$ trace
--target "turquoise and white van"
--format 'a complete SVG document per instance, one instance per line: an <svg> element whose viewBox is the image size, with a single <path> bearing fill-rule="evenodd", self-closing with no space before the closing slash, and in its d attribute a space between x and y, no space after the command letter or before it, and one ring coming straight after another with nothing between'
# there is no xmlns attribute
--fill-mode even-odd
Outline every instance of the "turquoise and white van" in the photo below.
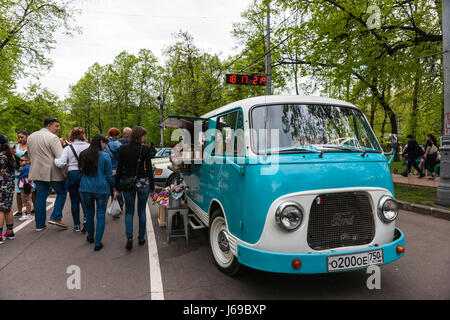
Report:
<svg viewBox="0 0 450 320"><path fill-rule="evenodd" d="M263 96L234 102L199 117L169 116L161 125L185 129L195 142L203 136L202 159L192 155L181 172L188 189L186 196L188 206L208 229L211 249L215 264L223 272L234 276L243 265L270 272L301 274L325 273L364 269L372 265L382 265L395 261L404 255L404 235L394 224L399 211L394 196L394 188L388 161L363 113L349 102L319 97L287 96ZM198 154L198 148L192 154Z"/></svg>

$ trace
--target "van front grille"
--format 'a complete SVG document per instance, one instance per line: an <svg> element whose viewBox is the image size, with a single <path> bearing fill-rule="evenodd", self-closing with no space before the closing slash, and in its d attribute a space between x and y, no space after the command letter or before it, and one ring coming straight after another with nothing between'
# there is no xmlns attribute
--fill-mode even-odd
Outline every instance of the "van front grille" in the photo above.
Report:
<svg viewBox="0 0 450 320"><path fill-rule="evenodd" d="M350 246L364 245L369 243L374 239L375 229L371 203L368 193L362 192L349 192L345 193L338 193L322 194L316 197L311 207L309 220L307 240L310 247L315 250L322 250Z"/></svg>

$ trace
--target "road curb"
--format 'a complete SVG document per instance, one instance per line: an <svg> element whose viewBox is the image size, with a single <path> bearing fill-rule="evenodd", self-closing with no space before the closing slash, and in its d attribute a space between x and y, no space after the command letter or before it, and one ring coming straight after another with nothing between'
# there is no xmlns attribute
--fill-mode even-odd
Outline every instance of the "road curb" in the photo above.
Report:
<svg viewBox="0 0 450 320"><path fill-rule="evenodd" d="M439 208L426 206L396 200L400 209L410 211L421 214L425 215L429 215L437 218L444 219L450 221L450 210L443 209Z"/></svg>

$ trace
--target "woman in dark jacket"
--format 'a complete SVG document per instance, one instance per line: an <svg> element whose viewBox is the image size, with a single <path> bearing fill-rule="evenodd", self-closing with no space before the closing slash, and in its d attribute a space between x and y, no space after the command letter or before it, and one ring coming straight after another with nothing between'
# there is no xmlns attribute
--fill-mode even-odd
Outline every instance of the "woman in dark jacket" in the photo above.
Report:
<svg viewBox="0 0 450 320"><path fill-rule="evenodd" d="M121 146L118 153L118 164L116 176L116 188L115 192L116 196L121 190L123 193L126 211L125 216L126 237L127 237L126 249L131 251L133 243L133 218L135 210L135 200L137 194L138 200L139 233L138 237L139 245L145 244L146 222L146 207L149 194L154 194L154 185L151 158L152 154L150 149L143 145L146 138L146 130L142 127L138 126L133 129L129 139L129 143Z"/></svg>

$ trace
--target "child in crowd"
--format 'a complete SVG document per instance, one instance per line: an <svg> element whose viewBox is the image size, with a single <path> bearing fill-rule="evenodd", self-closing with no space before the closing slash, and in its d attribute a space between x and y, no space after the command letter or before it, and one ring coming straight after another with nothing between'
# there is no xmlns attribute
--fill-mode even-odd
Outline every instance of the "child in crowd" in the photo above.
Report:
<svg viewBox="0 0 450 320"><path fill-rule="evenodd" d="M18 181L18 188L19 188L23 206L25 206L26 210L19 219L20 221L24 221L31 218L32 193L33 185L29 178L30 162L29 157L27 153L20 157L20 167L18 171L17 177Z"/></svg>

